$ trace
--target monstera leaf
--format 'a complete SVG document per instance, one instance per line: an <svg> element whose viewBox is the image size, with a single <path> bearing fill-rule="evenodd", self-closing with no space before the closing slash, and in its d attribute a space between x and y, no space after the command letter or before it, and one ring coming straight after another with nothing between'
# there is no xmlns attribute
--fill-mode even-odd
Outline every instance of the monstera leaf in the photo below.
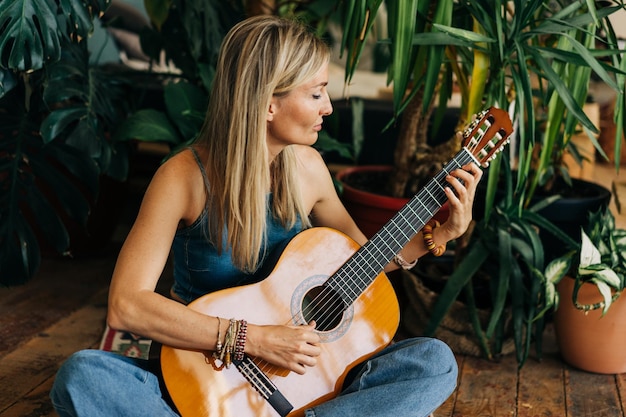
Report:
<svg viewBox="0 0 626 417"><path fill-rule="evenodd" d="M0 67L20 71L31 71L43 68L46 62L59 60L61 53L62 38L78 41L87 38L93 29L93 17L97 16L107 8L111 0L62 0L58 1L52 0L3 0L0 10Z"/></svg>
<svg viewBox="0 0 626 417"><path fill-rule="evenodd" d="M63 254L70 250L70 227L85 227L93 203L97 198L100 173L108 174L116 178L124 178L128 170L127 144L110 142L105 132L117 124L124 109L120 99L125 95L116 77L108 77L102 68L88 67L87 39L93 28L93 18L106 8L108 0L2 0L0 11L0 285L12 285L25 282L37 271L41 257L42 247Z"/></svg>
<svg viewBox="0 0 626 417"><path fill-rule="evenodd" d="M32 99L28 108L20 97L22 87L15 89L0 100L0 285L13 285L25 282L37 271L41 257L40 247L43 242L61 254L68 252L70 243L66 224L69 220L84 226L90 209L89 202L93 200L97 192L99 171L97 165L81 151L60 141L45 143L38 132L41 110L37 104L42 100Z"/></svg>
<svg viewBox="0 0 626 417"><path fill-rule="evenodd" d="M44 91L44 100L48 108L53 109L43 122L40 129L44 142L48 143L60 138L70 145L84 152L97 163L102 173L119 180L124 180L128 172L127 144L110 141L110 134L127 114L127 101L124 88L126 81L101 67L91 67L88 62L88 55L85 45L66 43L63 47L62 60L47 66L47 85Z"/></svg>

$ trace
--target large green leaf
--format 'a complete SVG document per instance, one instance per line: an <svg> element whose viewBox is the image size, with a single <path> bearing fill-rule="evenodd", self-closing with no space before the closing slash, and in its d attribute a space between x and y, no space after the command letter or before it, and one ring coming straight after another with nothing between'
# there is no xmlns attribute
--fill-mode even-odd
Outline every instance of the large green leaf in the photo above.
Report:
<svg viewBox="0 0 626 417"><path fill-rule="evenodd" d="M64 43L63 60L48 66L48 80L44 94L45 103L53 109L41 125L42 136L46 144L55 140L60 140L85 152L96 161L102 172L117 179L122 180L126 177L128 170L127 156L125 152L118 152L119 146L111 142L110 135L126 116L128 105L125 86L128 82L115 73L107 72L101 67L90 67L88 61L88 53L84 45Z"/></svg>
<svg viewBox="0 0 626 417"><path fill-rule="evenodd" d="M393 96L394 106L397 112L406 97L406 92L413 70L411 63L415 58L415 54L412 50L413 47L412 42L417 22L417 13L419 6L419 0L397 0L395 7L390 7L389 13L393 16L391 21L396 24L390 24L389 28L392 45L392 58L390 72L393 83Z"/></svg>
<svg viewBox="0 0 626 417"><path fill-rule="evenodd" d="M128 118L116 133L116 140L120 141L137 140L151 142L161 142L173 144L177 144L181 142L182 138L176 128L170 121L165 113L152 109L142 109Z"/></svg>
<svg viewBox="0 0 626 417"><path fill-rule="evenodd" d="M61 51L60 44L61 35L56 17L56 3L52 0L3 0L3 4L0 10L0 61L0 67L23 71L36 70L41 69L47 60L59 60Z"/></svg>
<svg viewBox="0 0 626 417"><path fill-rule="evenodd" d="M25 92L22 84L0 100L0 135L3 139L0 144L0 221L0 285L11 285L24 282L36 272L40 261L40 243L44 241L60 253L67 253L69 246L66 222L70 221L78 225L85 224L90 208L90 203L96 199L98 184L98 168L94 161L80 151L57 140L45 144L38 132L38 123L42 116L42 108L36 105L40 96L35 90L30 111L26 110L24 100L19 98Z"/></svg>
<svg viewBox="0 0 626 417"><path fill-rule="evenodd" d="M205 91L187 82L179 82L166 85L164 89L165 104L168 114L182 135L185 140L192 139L196 136L200 129L204 120L207 106L208 98Z"/></svg>
<svg viewBox="0 0 626 417"><path fill-rule="evenodd" d="M93 30L93 18L103 12L109 4L111 0L62 0L58 1L50 0L3 0L0 10L0 67L20 71L31 71L43 68L46 63L59 60L61 56L61 45L63 41L72 39L76 41L87 38Z"/></svg>

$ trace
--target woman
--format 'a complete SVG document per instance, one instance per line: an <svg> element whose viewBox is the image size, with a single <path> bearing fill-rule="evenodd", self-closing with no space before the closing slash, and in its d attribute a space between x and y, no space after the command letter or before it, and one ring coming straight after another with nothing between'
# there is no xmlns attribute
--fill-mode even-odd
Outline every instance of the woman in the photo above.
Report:
<svg viewBox="0 0 626 417"><path fill-rule="evenodd" d="M251 18L235 26L224 39L204 127L193 146L173 156L158 169L147 190L137 218L121 250L112 279L109 299L108 324L177 348L213 351L220 360L229 362L228 348L235 355L249 354L302 375L315 365L321 349L314 322L302 326L264 325L236 321L234 327L226 320L205 315L184 306L205 293L258 280L255 274L269 252L309 226L325 226L339 230L361 244L367 241L339 200L324 161L312 147L322 127L323 118L333 111L327 91L329 51L326 45L298 23L269 16ZM438 340L422 338L394 343L357 368L338 397L306 411L306 416L395 415L429 415L450 395L456 384L456 361L448 348ZM72 356L61 368L50 396L60 416L135 415L176 415L148 362L97 351L81 351ZM461 235L469 225L474 192L482 172L473 164L453 172L448 178L449 219L427 236L419 232L384 270L411 267L411 262L428 252L428 238L439 246ZM174 260L174 282L170 300L154 291L172 248Z"/></svg>

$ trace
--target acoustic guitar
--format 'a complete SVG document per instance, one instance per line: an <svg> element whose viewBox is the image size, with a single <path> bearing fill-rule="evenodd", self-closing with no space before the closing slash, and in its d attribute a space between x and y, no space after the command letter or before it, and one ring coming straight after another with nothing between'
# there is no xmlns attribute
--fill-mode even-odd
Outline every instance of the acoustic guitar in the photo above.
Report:
<svg viewBox="0 0 626 417"><path fill-rule="evenodd" d="M376 234L362 247L342 233L329 228L317 227L302 231L288 243L268 276L260 282L210 293L190 303L188 307L208 315L246 320L257 325L272 324L303 325L315 319L321 342L321 354L315 367L308 368L306 374L299 375L254 357L246 356L229 368L221 367L212 356L212 352L181 349L163 346L161 354L162 373L169 393L182 416L239 417L302 416L306 409L338 396L349 370L391 343L399 323L399 307L394 291L383 270L396 254L433 216L447 199L443 191L448 173L471 162L485 167L505 145L513 129L507 112L493 107L480 113L463 133L464 138L462 150Z"/></svg>

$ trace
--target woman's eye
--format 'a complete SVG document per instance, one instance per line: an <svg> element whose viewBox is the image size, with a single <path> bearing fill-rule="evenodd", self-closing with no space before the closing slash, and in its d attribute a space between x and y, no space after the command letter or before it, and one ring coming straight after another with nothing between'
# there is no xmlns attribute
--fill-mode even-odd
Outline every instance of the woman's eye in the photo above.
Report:
<svg viewBox="0 0 626 417"><path fill-rule="evenodd" d="M320 94L314 94L312 97L315 99L321 99L322 97L322 95Z"/></svg>

